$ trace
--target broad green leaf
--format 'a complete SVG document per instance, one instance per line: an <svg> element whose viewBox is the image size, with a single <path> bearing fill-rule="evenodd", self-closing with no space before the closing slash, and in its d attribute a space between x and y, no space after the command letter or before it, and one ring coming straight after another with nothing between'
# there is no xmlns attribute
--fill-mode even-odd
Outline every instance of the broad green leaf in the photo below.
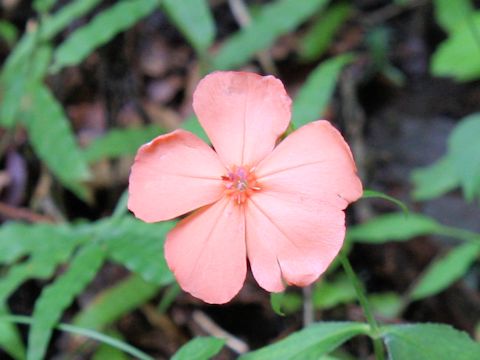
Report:
<svg viewBox="0 0 480 360"><path fill-rule="evenodd" d="M0 321L0 349L2 349L12 357L16 360L21 360L25 359L25 350L20 333L17 328L14 324L8 322L4 322ZM9 313L6 307L0 304L0 318L3 316L8 315Z"/></svg>
<svg viewBox="0 0 480 360"><path fill-rule="evenodd" d="M389 201L393 203L399 207L403 211L405 215L409 215L409 211L408 208L405 203L393 197L381 192L373 190L365 189L364 189L362 197L362 199L375 198L377 198Z"/></svg>
<svg viewBox="0 0 480 360"><path fill-rule="evenodd" d="M447 325L439 324L411 324L407 325L391 325L382 327L381 331L391 360L453 360L469 360L480 359L480 344L475 342L464 332L459 331Z"/></svg>
<svg viewBox="0 0 480 360"><path fill-rule="evenodd" d="M57 0L34 0L33 3L33 7L35 10L36 11L40 13L47 13L55 4Z"/></svg>
<svg viewBox="0 0 480 360"><path fill-rule="evenodd" d="M435 16L438 23L443 29L449 33L453 33L467 21L467 17L470 16L474 9L472 5L471 0L434 0Z"/></svg>
<svg viewBox="0 0 480 360"><path fill-rule="evenodd" d="M159 286L155 284L148 283L140 277L136 275L131 275L126 279L115 285L103 291L93 300L89 306L85 309L74 319L73 324L80 327L98 330L100 330L119 319L123 315L143 304L151 298L158 292Z"/></svg>
<svg viewBox="0 0 480 360"><path fill-rule="evenodd" d="M205 0L185 0L181 1L175 0L163 0L162 4L170 18L185 36L198 53L203 54L210 46L214 39L216 30L214 20L207 1Z"/></svg>
<svg viewBox="0 0 480 360"><path fill-rule="evenodd" d="M301 58L310 61L319 58L329 47L335 35L339 29L351 15L353 10L351 5L347 3L341 3L332 6L322 15L319 18L303 37L300 42L300 49L299 51Z"/></svg>
<svg viewBox="0 0 480 360"><path fill-rule="evenodd" d="M467 20L462 24L443 42L438 46L431 59L430 70L434 76L452 77L459 81L467 81L477 79L480 75L480 38L477 33L480 28L480 12L469 14L471 18Z"/></svg>
<svg viewBox="0 0 480 360"><path fill-rule="evenodd" d="M313 292L313 303L316 309L329 309L341 304L347 303L356 300L356 292L348 278L345 276L339 276L332 281L320 280L316 285Z"/></svg>
<svg viewBox="0 0 480 360"><path fill-rule="evenodd" d="M29 135L30 141L36 153L46 164L53 173L65 186L69 187L73 184L77 184L89 178L89 170L78 146L69 121L66 116L61 105L54 97L48 88L43 85L39 84L32 89L31 98L32 103L28 116L25 117L25 122Z"/></svg>
<svg viewBox="0 0 480 360"><path fill-rule="evenodd" d="M232 69L242 65L252 58L254 54L271 46L278 37L293 30L316 12L326 5L329 0L311 0L307 1L289 0L278 0L270 4L265 5L253 19L251 24L231 36L223 45L213 60L212 70L223 70Z"/></svg>
<svg viewBox="0 0 480 360"><path fill-rule="evenodd" d="M141 19L149 15L159 6L159 0L124 0L117 3L97 15L86 25L80 28L70 35L57 49L54 55L54 63L51 69L56 72L67 66L72 66L80 63L91 53L97 48L113 39L119 33L124 31L132 26Z"/></svg>
<svg viewBox="0 0 480 360"><path fill-rule="evenodd" d="M103 263L104 259L104 253L102 248L94 241L83 247L72 260L68 268L56 281L44 288L40 297L35 304L33 315L34 321L29 333L27 357L28 360L39 360L43 359L53 330L55 326L60 319L63 312L93 279Z"/></svg>
<svg viewBox="0 0 480 360"><path fill-rule="evenodd" d="M106 135L95 140L82 152L87 162L91 163L106 158L113 158L128 155L134 155L141 145L164 133L163 129L156 125L149 125L149 126L138 128L118 129L110 130Z"/></svg>
<svg viewBox="0 0 480 360"><path fill-rule="evenodd" d="M214 337L197 337L184 345L174 354L171 360L204 360L209 359L216 355L222 348L224 346L225 340Z"/></svg>
<svg viewBox="0 0 480 360"><path fill-rule="evenodd" d="M362 334L367 334L369 331L369 326L363 323L349 322L319 322L292 334L276 343L246 354L241 356L239 360L275 360L280 359L284 360L297 359L317 359L335 349L354 336Z"/></svg>
<svg viewBox="0 0 480 360"><path fill-rule="evenodd" d="M466 243L456 247L441 259L435 260L431 263L411 292L410 297L414 300L420 299L437 294L448 287L458 279L462 278L480 254L480 245L477 243Z"/></svg>
<svg viewBox="0 0 480 360"><path fill-rule="evenodd" d="M182 125L182 128L193 133L205 141L205 142L210 143L210 141L204 130L200 124L196 116L192 115L185 120Z"/></svg>
<svg viewBox="0 0 480 360"><path fill-rule="evenodd" d="M452 190L460 185L460 181L456 173L453 162L448 156L444 156L433 164L427 167L414 170L411 177L414 187L412 196L417 200L426 200L438 197Z"/></svg>
<svg viewBox="0 0 480 360"><path fill-rule="evenodd" d="M450 135L448 143L448 153L450 157L457 175L461 182L465 198L469 201L473 200L475 196L480 195L480 163L479 159L480 149L480 141L478 141L478 134L480 134L480 112L466 117L461 120ZM479 53L480 56L480 48Z"/></svg>
<svg viewBox="0 0 480 360"><path fill-rule="evenodd" d="M165 285L173 281L173 277L165 261L163 248L166 233L172 228L175 222L165 222L148 224L128 216L121 219L114 219L103 231L105 239L104 243L106 247L107 254L113 260L123 265L133 272L138 274L143 277L146 281L159 285Z"/></svg>
<svg viewBox="0 0 480 360"><path fill-rule="evenodd" d="M403 213L393 213L379 216L378 216L366 223L349 228L347 235L348 239L355 242L370 243L376 244L394 241L406 241L418 236L437 233L441 231L441 225L431 218L418 214L411 213L407 216Z"/></svg>
<svg viewBox="0 0 480 360"><path fill-rule="evenodd" d="M337 84L337 80L342 69L354 59L353 54L345 54L333 58L323 62L314 69L308 77L305 83L301 88L293 103L293 109L292 122L297 128L322 117L332 96Z"/></svg>

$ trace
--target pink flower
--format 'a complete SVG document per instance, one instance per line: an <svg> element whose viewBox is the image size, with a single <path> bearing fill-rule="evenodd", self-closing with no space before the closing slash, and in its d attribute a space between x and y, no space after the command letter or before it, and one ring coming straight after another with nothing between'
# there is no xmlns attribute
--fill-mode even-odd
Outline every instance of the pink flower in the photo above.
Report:
<svg viewBox="0 0 480 360"><path fill-rule="evenodd" d="M208 303L225 303L232 299L241 289L246 276L248 258L254 277L262 288L271 292L281 292L287 284L302 286L310 285L324 272L341 248L345 233L345 207L362 195L362 188L350 149L338 131L326 121L316 121L299 128L277 145L278 140L288 127L291 115L291 102L281 82L272 76L263 77L256 74L243 72L215 72L201 80L194 94L193 107L215 150L189 131L179 130L158 137L139 149L130 176L128 208L139 218L147 222L154 222L172 219L198 209L178 223L167 236L165 247L166 260L181 287L186 291Z"/></svg>

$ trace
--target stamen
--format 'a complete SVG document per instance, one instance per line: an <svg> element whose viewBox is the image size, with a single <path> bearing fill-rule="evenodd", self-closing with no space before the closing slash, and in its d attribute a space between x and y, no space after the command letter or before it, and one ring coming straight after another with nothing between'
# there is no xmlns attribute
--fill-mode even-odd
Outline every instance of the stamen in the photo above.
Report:
<svg viewBox="0 0 480 360"><path fill-rule="evenodd" d="M257 182L253 169L249 169L248 167L240 166L242 167L233 166L231 170L228 173L228 174L221 177L225 184L225 193L229 196L233 196L233 201L239 205L244 203L248 197L252 194L252 192L261 190L261 188Z"/></svg>

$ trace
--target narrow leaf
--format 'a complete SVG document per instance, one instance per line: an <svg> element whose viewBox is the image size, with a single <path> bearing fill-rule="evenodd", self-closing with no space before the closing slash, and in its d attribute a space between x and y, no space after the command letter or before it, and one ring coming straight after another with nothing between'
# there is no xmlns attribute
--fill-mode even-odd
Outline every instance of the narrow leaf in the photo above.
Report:
<svg viewBox="0 0 480 360"><path fill-rule="evenodd" d="M30 112L25 121L31 143L39 157L46 163L49 168L59 179L65 186L85 180L89 177L89 171L86 162L82 156L69 122L60 104L51 93L49 89L39 83L32 91L32 103Z"/></svg>
<svg viewBox="0 0 480 360"><path fill-rule="evenodd" d="M274 344L246 354L240 357L240 360L275 360L280 359L284 360L297 359L316 359L325 354L335 349L354 336L368 333L370 327L366 324L351 322L320 322L312 325L302 330L292 334Z"/></svg>
<svg viewBox="0 0 480 360"><path fill-rule="evenodd" d="M21 360L25 359L25 350L20 333L17 328L14 324L8 322L4 322L0 321L0 349L2 349L13 358L16 360ZM0 304L0 317L9 315L7 308Z"/></svg>
<svg viewBox="0 0 480 360"><path fill-rule="evenodd" d="M102 264L104 259L104 253L102 249L98 244L93 242L83 247L77 255L73 258L67 271L63 274L53 283L44 289L40 297L35 304L33 315L34 320L29 334L27 360L39 360L43 359L53 330L60 318L63 312L91 281L95 276Z"/></svg>
<svg viewBox="0 0 480 360"><path fill-rule="evenodd" d="M351 15L353 10L351 5L346 3L340 3L329 8L314 24L302 38L300 42L300 56L305 60L311 61L320 57L329 47L335 35L339 29Z"/></svg>
<svg viewBox="0 0 480 360"><path fill-rule="evenodd" d="M140 128L118 129L110 130L106 135L95 140L83 151L84 156L87 162L91 163L106 158L114 158L129 155L134 155L141 145L164 133L163 129L156 125L151 125Z"/></svg>
<svg viewBox="0 0 480 360"><path fill-rule="evenodd" d="M132 26L138 21L152 13L158 6L158 0L129 0L119 2L97 15L86 25L77 30L61 44L57 49L54 56L54 64L51 69L56 72L64 67L76 65L83 61L85 58L97 48L113 39L117 34L126 30Z"/></svg>
<svg viewBox="0 0 480 360"><path fill-rule="evenodd" d="M293 123L297 128L322 117L330 101L337 84L337 80L341 71L345 65L349 64L355 57L351 54L344 54L328 60L320 64L312 71L296 97L293 104L293 112L292 119Z"/></svg>
<svg viewBox="0 0 480 360"><path fill-rule="evenodd" d="M435 324L412 324L410 325L395 325L385 326L381 329L385 343L389 353L389 359L394 360L402 360L406 359L417 360L471 360L480 358L480 344L475 342L464 332L459 331L447 325Z"/></svg>
<svg viewBox="0 0 480 360"><path fill-rule="evenodd" d="M480 247L479 243L465 243L455 248L442 258L432 262L422 276L420 280L413 289L410 296L413 300L417 300L437 294L448 287L453 283L463 277L473 263L479 257Z"/></svg>
<svg viewBox="0 0 480 360"><path fill-rule="evenodd" d="M411 178L414 186L413 193L413 197L417 200L427 200L436 198L452 190L460 185L460 181L456 173L453 162L449 157L445 156L436 162L428 167L417 169L413 172Z"/></svg>
<svg viewBox="0 0 480 360"><path fill-rule="evenodd" d="M402 213L392 213L387 215L378 216L366 223L349 228L347 236L351 241L366 243L372 243L377 244L392 241L407 241L414 237L424 235L437 233L441 231L441 225L431 218L418 214L411 213L407 216Z"/></svg>
<svg viewBox="0 0 480 360"><path fill-rule="evenodd" d="M173 281L173 277L165 261L163 249L165 236L168 231L173 227L174 222L164 222L151 224L147 224L128 216L121 219L116 219L106 226L104 231L105 243L108 256L113 260L123 265L133 272L138 274L143 277L146 281L159 285L165 285Z"/></svg>
<svg viewBox="0 0 480 360"><path fill-rule="evenodd" d="M100 342L109 345L125 352L131 355L140 360L153 360L153 358L144 353L138 349L122 341L98 332L88 329L86 329L67 324L62 323L55 326L56 329L73 334L83 336ZM23 324L33 325L34 320L29 317L23 316L0 316L0 322L5 321L18 323Z"/></svg>
<svg viewBox="0 0 480 360"><path fill-rule="evenodd" d="M399 207L404 213L406 215L410 214L408 208L405 203L393 197L378 191L366 189L365 188L362 197L362 199L375 198L377 198L389 201L393 203Z"/></svg>
<svg viewBox="0 0 480 360"><path fill-rule="evenodd" d="M181 1L175 0L163 0L162 3L169 16L175 24L199 54L204 53L210 46L214 39L216 30L214 21L207 0L185 0Z"/></svg>
<svg viewBox="0 0 480 360"><path fill-rule="evenodd" d="M251 24L231 36L223 45L213 61L212 70L223 70L232 69L242 65L248 61L257 52L269 48L278 37L293 30L316 12L327 4L329 0L311 0L307 1L289 0L279 0L271 4L265 5L254 18Z"/></svg>
<svg viewBox="0 0 480 360"><path fill-rule="evenodd" d="M347 303L356 300L356 292L348 278L345 276L338 276L335 280L329 281L324 280L317 282L313 292L313 297L312 297L315 308L322 309L329 309L341 304Z"/></svg>
<svg viewBox="0 0 480 360"><path fill-rule="evenodd" d="M99 293L89 306L85 309L74 319L73 324L77 326L96 330L100 330L119 319L123 315L135 309L146 302L158 292L159 286L147 282L137 275L133 275L119 283Z"/></svg>
<svg viewBox="0 0 480 360"><path fill-rule="evenodd" d="M224 346L225 340L213 337L197 337L184 345L174 354L171 360L200 360L209 359L216 355L222 348Z"/></svg>

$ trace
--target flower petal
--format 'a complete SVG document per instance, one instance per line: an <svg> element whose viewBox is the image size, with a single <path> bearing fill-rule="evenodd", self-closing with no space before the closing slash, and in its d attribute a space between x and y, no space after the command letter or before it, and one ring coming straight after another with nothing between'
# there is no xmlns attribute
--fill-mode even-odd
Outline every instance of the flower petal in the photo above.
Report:
<svg viewBox="0 0 480 360"><path fill-rule="evenodd" d="M244 214L239 207L227 198L223 198L216 203L197 211L180 222L167 236L165 247L166 260L182 289L201 299L205 302L219 304L225 303L232 299L242 287L246 274L245 223Z"/></svg>
<svg viewBox="0 0 480 360"><path fill-rule="evenodd" d="M295 193L302 196L306 199L314 199L318 201L327 202L339 209L344 209L350 203L362 196L362 185L356 173L356 167L350 149L339 132L328 121L316 121L302 127L291 134L275 148L273 152L262 161L255 170L259 186L263 189L284 193Z"/></svg>
<svg viewBox="0 0 480 360"><path fill-rule="evenodd" d="M209 137L215 149L227 167L234 165L254 166L268 154L273 149L278 138L287 129L291 115L291 100L288 96L281 81L271 76L263 77L257 74L241 72L216 72L207 76L198 84L193 97L193 106L201 124Z"/></svg>
<svg viewBox="0 0 480 360"><path fill-rule="evenodd" d="M153 222L171 219L203 206L216 202L222 195L225 188L220 177L225 174L225 169L215 153L207 144L193 134L183 130L177 130L168 134L157 137L152 141L144 145L138 150L129 180L129 193L128 208L139 218L147 222Z"/></svg>
<svg viewBox="0 0 480 360"><path fill-rule="evenodd" d="M280 193L273 191L260 191L252 196L249 201L246 213L246 228L247 250L252 272L259 285L268 291L275 292L282 291L284 287L282 279L289 284L304 286L311 284L323 273L338 253L342 246L345 234L344 212L328 203L306 198L300 194L288 193Z"/></svg>

